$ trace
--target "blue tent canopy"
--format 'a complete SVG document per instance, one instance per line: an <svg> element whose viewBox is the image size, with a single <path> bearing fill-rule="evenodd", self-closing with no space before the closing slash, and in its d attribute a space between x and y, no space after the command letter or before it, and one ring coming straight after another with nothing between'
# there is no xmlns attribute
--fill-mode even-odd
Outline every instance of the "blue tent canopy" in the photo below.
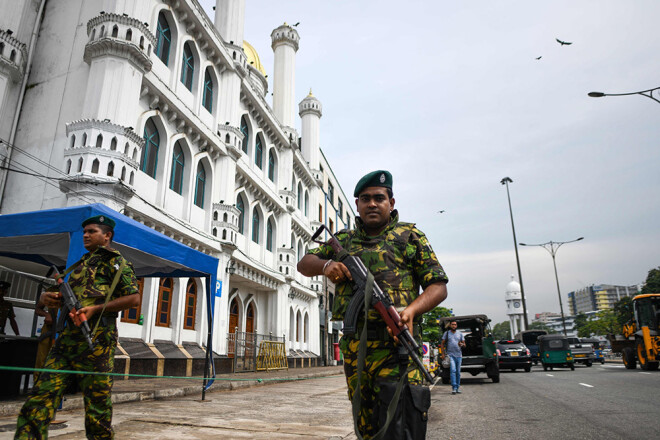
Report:
<svg viewBox="0 0 660 440"><path fill-rule="evenodd" d="M125 258L132 263L138 277L205 277L207 282L207 298L209 325L209 345L211 341L213 304L218 266L218 259L193 249L101 204L92 204L80 206L4 215L0 215L0 255L14 259L25 260L44 265L54 265L60 270L76 262L87 252L83 245L81 222L90 217L100 215L108 216L116 222L114 239L111 246L120 251Z"/></svg>

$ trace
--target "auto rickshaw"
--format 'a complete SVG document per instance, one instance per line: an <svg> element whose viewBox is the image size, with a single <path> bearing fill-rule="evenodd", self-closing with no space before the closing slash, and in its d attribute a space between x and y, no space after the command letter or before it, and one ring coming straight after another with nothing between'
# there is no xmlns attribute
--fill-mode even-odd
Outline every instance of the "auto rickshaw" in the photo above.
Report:
<svg viewBox="0 0 660 440"><path fill-rule="evenodd" d="M574 360L569 345L568 339L562 335L543 335L538 337L539 347L539 355L544 371L551 370L555 367L567 367L574 371Z"/></svg>

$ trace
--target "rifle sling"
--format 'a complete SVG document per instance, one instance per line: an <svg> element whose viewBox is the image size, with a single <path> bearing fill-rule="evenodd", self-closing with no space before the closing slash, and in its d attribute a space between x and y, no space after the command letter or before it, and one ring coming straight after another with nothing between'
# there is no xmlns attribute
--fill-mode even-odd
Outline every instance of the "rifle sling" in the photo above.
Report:
<svg viewBox="0 0 660 440"><path fill-rule="evenodd" d="M361 404L361 399L362 373L364 368L366 353L368 328L367 330L368 312L370 307L373 290L374 278L372 273L368 272L365 285L364 306L365 317L358 350L357 367L357 386L352 401L352 406L355 432L358 439L363 440L363 438L359 432L358 427L358 421L360 416ZM373 440L379 440L383 438L394 416L403 387L407 376L405 371L401 376L394 394L389 404L385 423L373 437Z"/></svg>
<svg viewBox="0 0 660 440"><path fill-rule="evenodd" d="M106 295L105 301L101 312L97 320L92 333L92 338L95 334L99 324L102 320L103 314L111 296L115 289L118 283L122 273L126 265L126 260L122 258L122 262L119 267L116 273L112 283L108 292Z"/></svg>

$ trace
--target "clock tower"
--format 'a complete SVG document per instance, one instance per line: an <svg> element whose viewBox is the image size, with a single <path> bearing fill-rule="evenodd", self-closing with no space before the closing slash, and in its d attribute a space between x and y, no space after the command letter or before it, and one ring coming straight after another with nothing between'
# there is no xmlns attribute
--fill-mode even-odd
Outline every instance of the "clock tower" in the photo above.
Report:
<svg viewBox="0 0 660 440"><path fill-rule="evenodd" d="M511 282L507 285L505 297L507 306L507 315L509 316L511 333L512 339L519 332L525 330L524 319L524 312L522 302L522 296L520 284L516 282L513 275L511 275Z"/></svg>

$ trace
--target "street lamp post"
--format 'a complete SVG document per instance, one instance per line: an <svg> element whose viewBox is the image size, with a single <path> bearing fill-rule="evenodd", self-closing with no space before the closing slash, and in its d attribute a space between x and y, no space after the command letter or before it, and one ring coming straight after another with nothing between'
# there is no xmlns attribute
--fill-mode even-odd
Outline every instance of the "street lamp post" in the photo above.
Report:
<svg viewBox="0 0 660 440"><path fill-rule="evenodd" d="M580 237L574 240L562 242L556 242L550 241L546 243L540 244L532 244L518 243L522 246L538 246L542 247L548 251L552 257L559 301L561 315L564 334L566 337L567 333L565 319L561 297L560 289L555 259L557 251L561 245L574 242L579 241L584 239L584 237Z"/></svg>
<svg viewBox="0 0 660 440"><path fill-rule="evenodd" d="M519 279L521 289L521 293L523 309L523 313L525 329L529 328L528 320L526 302L521 271L521 269L518 252L516 236L510 197L508 184L513 182L511 178L506 177L501 180L501 184L506 186L508 202L509 206L511 223L512 225L513 237L516 260Z"/></svg>
<svg viewBox="0 0 660 440"><path fill-rule="evenodd" d="M660 100L653 96L654 91L660 90L660 86L655 88L641 91L626 93L612 94L600 92L588 92L588 96L596 98L600 97L611 96L618 96L639 95L644 96L653 100L660 103Z"/></svg>

